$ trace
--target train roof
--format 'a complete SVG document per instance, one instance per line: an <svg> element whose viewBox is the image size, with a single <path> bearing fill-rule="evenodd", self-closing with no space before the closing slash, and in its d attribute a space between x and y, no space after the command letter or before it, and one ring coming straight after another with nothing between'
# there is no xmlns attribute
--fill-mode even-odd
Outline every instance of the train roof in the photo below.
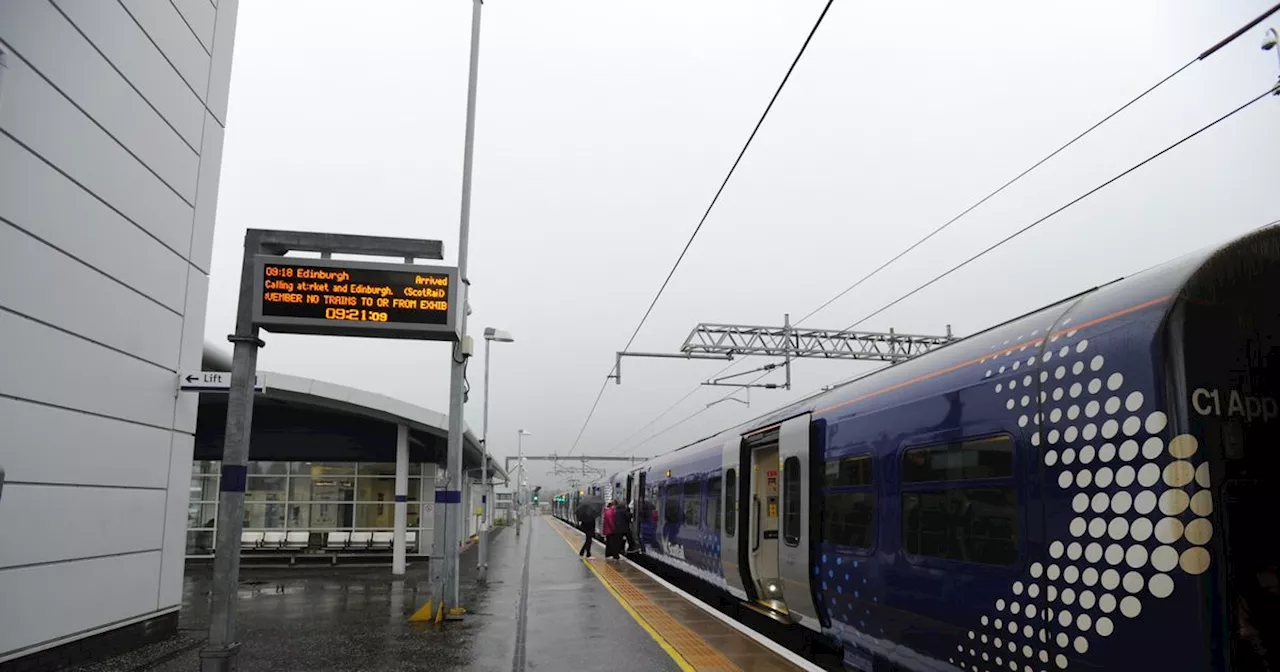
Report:
<svg viewBox="0 0 1280 672"><path fill-rule="evenodd" d="M1207 247L1057 301L927 352L909 360L880 368L826 390L818 391L784 406L696 440L654 458L669 458L675 453L706 442L755 433L807 412L822 412L843 408L885 392L912 386L913 394L921 396L937 393L936 386L911 384L977 364L1009 350L1037 345L1057 326L1062 333L1083 329L1148 309L1159 310L1160 320L1148 320L1144 324L1161 324L1190 283L1204 281L1213 284L1240 265L1265 261L1280 263L1280 226L1275 222L1213 247Z"/></svg>

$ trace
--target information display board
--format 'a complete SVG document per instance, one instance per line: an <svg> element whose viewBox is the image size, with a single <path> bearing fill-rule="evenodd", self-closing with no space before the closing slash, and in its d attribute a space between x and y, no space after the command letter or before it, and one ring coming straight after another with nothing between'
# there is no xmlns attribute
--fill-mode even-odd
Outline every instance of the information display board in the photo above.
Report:
<svg viewBox="0 0 1280 672"><path fill-rule="evenodd" d="M255 259L255 279L254 322L271 332L457 341L456 317L457 271L452 267L258 255Z"/></svg>

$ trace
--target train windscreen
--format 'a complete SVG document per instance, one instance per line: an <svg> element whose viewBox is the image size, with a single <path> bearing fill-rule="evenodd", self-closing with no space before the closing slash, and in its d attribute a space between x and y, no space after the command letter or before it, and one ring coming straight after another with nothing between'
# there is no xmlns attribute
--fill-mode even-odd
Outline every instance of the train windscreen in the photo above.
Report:
<svg viewBox="0 0 1280 672"><path fill-rule="evenodd" d="M1206 629L1229 642L1223 652L1230 657L1228 669L1241 672L1280 671L1280 544L1275 537L1280 511L1280 300L1280 259L1276 259L1274 245L1264 244L1217 261L1213 274L1197 278L1189 285L1180 311L1185 402L1190 427L1208 456L1216 519L1213 524L1221 528L1221 538L1213 541L1225 556L1225 575L1220 587L1224 598L1206 620Z"/></svg>

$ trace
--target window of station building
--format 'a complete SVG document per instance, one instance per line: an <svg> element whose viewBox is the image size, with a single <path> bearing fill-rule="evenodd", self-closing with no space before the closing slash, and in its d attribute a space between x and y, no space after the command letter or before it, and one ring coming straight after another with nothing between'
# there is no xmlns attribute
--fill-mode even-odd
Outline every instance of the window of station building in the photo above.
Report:
<svg viewBox="0 0 1280 672"><path fill-rule="evenodd" d="M799 458L793 456L786 459L783 465L783 490L782 494L784 511L782 522L784 542L788 545L795 546L799 544L801 535L801 471Z"/></svg>
<svg viewBox="0 0 1280 672"><path fill-rule="evenodd" d="M217 476L220 472L220 461L196 460L192 464L192 476L199 475Z"/></svg>
<svg viewBox="0 0 1280 672"><path fill-rule="evenodd" d="M702 522L702 481L692 478L683 484L683 509L684 513L683 520L683 525L700 526Z"/></svg>
<svg viewBox="0 0 1280 672"><path fill-rule="evenodd" d="M737 501L738 481L736 469L727 469L725 477L725 485L724 526L725 533L732 538L735 535L737 518Z"/></svg>
<svg viewBox="0 0 1280 672"><path fill-rule="evenodd" d="M819 500L822 539L829 543L852 548L868 549L875 545L875 494L872 488L872 458L864 454L836 458L825 461L824 488Z"/></svg>
<svg viewBox="0 0 1280 672"><path fill-rule="evenodd" d="M325 533L335 531L392 531L394 524L395 498L395 463L336 463L253 461L248 464L243 525L246 532L263 531L310 532L313 546ZM190 556L212 554L217 522L217 505L221 464L217 461L194 461L189 495L187 552ZM407 494L407 528L418 529L423 522L420 518L423 482L423 465L410 464Z"/></svg>
<svg viewBox="0 0 1280 672"><path fill-rule="evenodd" d="M707 482L707 493L706 497L707 505L707 522L717 533L721 528L721 509L722 481L720 476L711 477Z"/></svg>
<svg viewBox="0 0 1280 672"><path fill-rule="evenodd" d="M1013 441L1007 435L908 449L903 456L902 520L904 549L908 554L989 565L1011 565L1017 558L1019 530L1017 492L1013 477Z"/></svg>
<svg viewBox="0 0 1280 672"><path fill-rule="evenodd" d="M281 476L289 474L291 463L287 462L273 461L253 461L248 463L247 468L247 473L251 476Z"/></svg>

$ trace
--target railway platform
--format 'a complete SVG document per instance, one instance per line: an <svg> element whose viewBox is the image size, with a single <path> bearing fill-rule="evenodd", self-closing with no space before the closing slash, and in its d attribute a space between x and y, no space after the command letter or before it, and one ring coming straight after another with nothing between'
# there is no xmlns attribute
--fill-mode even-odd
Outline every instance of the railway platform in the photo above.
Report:
<svg viewBox="0 0 1280 672"><path fill-rule="evenodd" d="M430 578L425 561L412 563L403 577L392 577L386 565L323 567L245 567L242 571L237 618L242 647L237 661L240 672L292 669L321 670L466 670L516 672L542 670L640 672L691 670L779 671L818 668L744 628L735 627L627 561L606 561L598 541L590 561L576 556L583 535L551 517L526 518L518 536L513 528L498 528L492 537L488 584L476 584L475 547L463 552L462 598L468 612L464 620L437 625L410 621L411 615L426 602ZM114 658L76 667L79 672L156 670L162 672L196 669L208 626L208 568L188 568L178 636Z"/></svg>
<svg viewBox="0 0 1280 672"><path fill-rule="evenodd" d="M603 544L595 540L592 559L581 561L631 617L662 649L681 670L766 672L822 669L734 622L728 617L692 599L658 577L627 560L611 561L605 559ZM542 517L541 521L566 542L568 553L576 553L583 540L582 533L552 517Z"/></svg>

